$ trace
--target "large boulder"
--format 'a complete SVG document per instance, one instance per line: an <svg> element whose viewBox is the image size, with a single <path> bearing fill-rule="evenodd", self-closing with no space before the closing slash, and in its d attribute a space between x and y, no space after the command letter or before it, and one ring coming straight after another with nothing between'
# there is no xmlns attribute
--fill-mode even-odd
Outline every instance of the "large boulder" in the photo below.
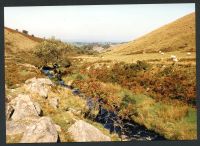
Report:
<svg viewBox="0 0 200 146"><path fill-rule="evenodd" d="M25 82L25 86L26 90L27 90L32 93L36 93L40 95L42 97L46 98L48 97L48 93L50 85L53 85L52 81L50 79L42 78L34 78L30 79Z"/></svg>
<svg viewBox="0 0 200 146"><path fill-rule="evenodd" d="M105 135L99 130L95 127L90 124L85 122L81 120L79 120L75 122L68 130L68 132L73 140L77 142L82 142L99 141L111 141L111 138Z"/></svg>
<svg viewBox="0 0 200 146"><path fill-rule="evenodd" d="M25 131L20 142L21 143L50 143L54 143L58 141L58 135L57 130L55 126L55 125L50 118L46 117L41 117L38 121L31 124L27 126Z"/></svg>
<svg viewBox="0 0 200 146"><path fill-rule="evenodd" d="M13 120L17 120L25 118L23 117L35 116L39 116L41 114L41 110L38 104L33 102L31 99L32 98L28 95L19 94L17 97L10 102L12 105L14 109L14 114L13 112L11 119Z"/></svg>
<svg viewBox="0 0 200 146"><path fill-rule="evenodd" d="M6 121L6 135L13 135L20 134L24 132L25 132L26 126L26 125L20 122L10 121Z"/></svg>
<svg viewBox="0 0 200 146"><path fill-rule="evenodd" d="M12 135L10 136L18 134L22 134L26 131L26 127L32 123L34 123L40 118L38 117L25 117L24 119L17 121L6 121L6 135Z"/></svg>

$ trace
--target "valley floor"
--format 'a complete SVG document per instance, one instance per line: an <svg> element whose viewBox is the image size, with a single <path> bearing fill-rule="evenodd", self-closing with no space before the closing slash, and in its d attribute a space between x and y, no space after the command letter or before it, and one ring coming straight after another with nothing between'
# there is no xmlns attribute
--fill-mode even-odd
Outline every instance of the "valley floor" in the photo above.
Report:
<svg viewBox="0 0 200 146"><path fill-rule="evenodd" d="M138 60L143 60L151 62L162 63L169 64L173 61L169 61L171 57L171 55L175 55L178 59L179 61L176 63L181 64L190 64L194 65L196 64L195 59L196 61L196 54L197 53L193 52L189 55L185 52L176 51L174 52L167 52L163 55L162 55L158 53L151 53L139 54L129 55L113 54L115 55L109 54L105 54L107 53L100 55L95 56L87 55L82 55L74 57L75 58L82 59L82 61L92 62L101 61L111 60L111 61L116 63L117 62L135 63Z"/></svg>
<svg viewBox="0 0 200 146"><path fill-rule="evenodd" d="M148 129L154 131L167 139L174 140L191 140L197 138L197 122L196 107L194 101L196 78L195 69L196 61L195 52L187 56L187 52L169 52L162 55L158 53L111 56L106 55L96 56L91 56L83 55L71 57L72 63L72 67L65 69L60 69L68 72L61 77L68 84L78 89L88 97L103 101L103 107L107 110L115 112L118 109L119 116L125 119L130 120L144 126ZM15 56L11 55L6 57L5 63L6 77L7 123L7 143L22 142L30 139L26 137L27 131L24 129L30 129L34 124L33 120L38 122L38 128L41 122L54 123L57 128L54 132L59 135L59 139L55 138L53 142L61 142L82 141L76 138L81 136L76 133L80 123L86 124L86 127L97 128L99 134L102 139L93 139L92 135L87 135L87 141L118 141L124 139L118 135L111 132L100 124L94 121L95 116L97 116L99 109L97 108L90 111L87 106L86 101L78 96L74 95L68 90L54 84L54 79L45 83L41 83L46 77L30 62L19 55ZM38 103L42 114L37 114L30 115L24 111L19 109L18 106L25 101L31 111ZM175 63L170 59L170 55L176 55L179 61ZM21 131L14 133L10 131L17 131L21 126L24 127ZM40 142L41 139L35 135L35 142ZM24 120L26 124L20 125L17 123ZM148 63L138 62L138 60L144 60ZM89 112L90 118L84 116ZM29 119L23 118L19 116L29 117ZM29 131L32 135L35 131ZM44 119L49 117L53 120ZM50 135L53 133L47 131ZM89 129L82 129L83 131Z"/></svg>

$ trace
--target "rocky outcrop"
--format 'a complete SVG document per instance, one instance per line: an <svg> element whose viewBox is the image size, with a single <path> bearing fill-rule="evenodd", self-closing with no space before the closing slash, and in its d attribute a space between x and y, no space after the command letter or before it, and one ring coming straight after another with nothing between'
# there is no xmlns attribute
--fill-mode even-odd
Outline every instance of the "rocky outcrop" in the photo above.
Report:
<svg viewBox="0 0 200 146"><path fill-rule="evenodd" d="M30 92L32 93L36 93L40 95L42 97L47 98L48 96L49 86L54 84L52 82L50 79L42 78L33 78L28 80L25 83L25 89Z"/></svg>
<svg viewBox="0 0 200 146"><path fill-rule="evenodd" d="M42 142L54 143L58 141L58 135L57 130L54 124L50 118L46 117L41 117L37 122L33 123L26 127L26 129L20 142L21 143L44 143Z"/></svg>
<svg viewBox="0 0 200 146"><path fill-rule="evenodd" d="M33 102L31 99L32 98L28 95L25 95L22 94L18 95L15 99L11 101L11 103L14 109L14 112L11 118L13 120L17 120L25 118L23 117L35 116L39 116L41 114L41 110L38 104Z"/></svg>
<svg viewBox="0 0 200 146"><path fill-rule="evenodd" d="M111 141L111 138L105 135L99 130L95 127L90 124L85 122L81 120L76 121L68 130L68 134L69 132L70 136L74 141L78 142L82 142L99 141Z"/></svg>
<svg viewBox="0 0 200 146"><path fill-rule="evenodd" d="M55 124L49 117L39 117L42 116L42 110L40 104L36 102L32 99L32 96L38 95L39 98L46 97L48 96L48 91L51 87L52 84L51 80L43 78L38 78L40 79L32 78L34 79L27 80L24 85L21 89L25 89L23 94L18 94L17 96L13 96L9 97L9 100L7 100L6 107L6 135L12 137L17 135L21 135L21 136L18 142L23 143L40 143L44 142L53 143L58 141L58 133L57 131L61 132L61 128L60 126ZM58 106L58 99L53 97L50 103L52 106L57 108Z"/></svg>

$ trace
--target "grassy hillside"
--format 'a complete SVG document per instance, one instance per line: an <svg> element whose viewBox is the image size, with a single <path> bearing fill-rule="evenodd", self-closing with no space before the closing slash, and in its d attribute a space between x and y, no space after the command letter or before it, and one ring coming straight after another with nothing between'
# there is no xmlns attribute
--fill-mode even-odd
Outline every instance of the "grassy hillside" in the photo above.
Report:
<svg viewBox="0 0 200 146"><path fill-rule="evenodd" d="M195 45L195 13L192 13L181 18L154 31L136 40L111 48L111 51L106 54L114 54L112 53L119 54L128 55L141 53L146 52L146 53L151 52L163 51L164 52L179 51L177 50L184 51L194 51L196 50Z"/></svg>
<svg viewBox="0 0 200 146"><path fill-rule="evenodd" d="M5 41L5 50L6 54L9 53L14 52L12 53L24 51L28 51L35 47L38 44L43 41L43 39L36 37L31 36L17 31L9 28L5 27L4 31Z"/></svg>

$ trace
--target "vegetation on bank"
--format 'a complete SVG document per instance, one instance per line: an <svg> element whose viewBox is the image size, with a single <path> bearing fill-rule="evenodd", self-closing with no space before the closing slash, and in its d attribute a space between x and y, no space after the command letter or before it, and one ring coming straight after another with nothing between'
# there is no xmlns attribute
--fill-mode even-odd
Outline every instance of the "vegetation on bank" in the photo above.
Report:
<svg viewBox="0 0 200 146"><path fill-rule="evenodd" d="M130 64L120 63L108 66L108 62L98 63L102 65L97 67L93 64L85 64L76 68L76 70L71 70L64 79L67 82L73 79L73 85L79 89L88 96L103 101L104 108L113 111L118 111L121 117L134 121L146 127L151 130L155 131L169 139L176 140L182 140L197 139L197 124L196 105L195 101L196 95L196 91L195 68L190 66L184 68L175 65L161 66L156 66L139 60L136 64Z"/></svg>

